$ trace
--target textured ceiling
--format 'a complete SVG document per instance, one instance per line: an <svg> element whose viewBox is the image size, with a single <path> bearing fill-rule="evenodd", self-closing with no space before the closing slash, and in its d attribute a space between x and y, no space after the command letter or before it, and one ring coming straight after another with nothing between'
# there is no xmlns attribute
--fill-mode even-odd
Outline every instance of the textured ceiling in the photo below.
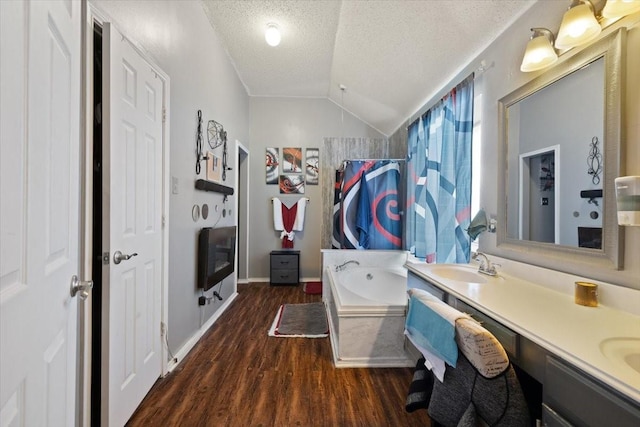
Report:
<svg viewBox="0 0 640 427"><path fill-rule="evenodd" d="M386 135L390 135L427 101L441 91L445 85L517 18L537 0L494 0L354 1L259 1L243 0L235 1L203 0L205 12L228 52L250 96L318 97L329 98ZM282 34L282 43L274 48L264 42L264 30L269 22L277 22ZM343 95L340 85L347 87Z"/></svg>

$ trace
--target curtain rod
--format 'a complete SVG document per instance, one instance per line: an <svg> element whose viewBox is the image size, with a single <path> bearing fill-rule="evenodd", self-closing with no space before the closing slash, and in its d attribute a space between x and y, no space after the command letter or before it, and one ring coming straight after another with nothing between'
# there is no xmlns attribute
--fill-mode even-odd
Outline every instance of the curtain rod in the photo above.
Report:
<svg viewBox="0 0 640 427"><path fill-rule="evenodd" d="M405 162L407 160L405 159L399 159L379 158L375 158L373 159L347 159L343 160L343 162L354 161L376 161L385 160L401 162Z"/></svg>

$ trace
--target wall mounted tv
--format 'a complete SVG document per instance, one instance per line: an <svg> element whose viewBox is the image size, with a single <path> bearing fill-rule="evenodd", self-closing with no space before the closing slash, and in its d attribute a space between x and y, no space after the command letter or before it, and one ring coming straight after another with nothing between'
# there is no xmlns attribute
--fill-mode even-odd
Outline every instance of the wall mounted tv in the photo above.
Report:
<svg viewBox="0 0 640 427"><path fill-rule="evenodd" d="M225 278L234 272L235 258L236 232L236 226L227 226L229 227L209 228L204 228L200 230L198 242L198 265L197 284L199 288L203 288L205 291L210 289Z"/></svg>

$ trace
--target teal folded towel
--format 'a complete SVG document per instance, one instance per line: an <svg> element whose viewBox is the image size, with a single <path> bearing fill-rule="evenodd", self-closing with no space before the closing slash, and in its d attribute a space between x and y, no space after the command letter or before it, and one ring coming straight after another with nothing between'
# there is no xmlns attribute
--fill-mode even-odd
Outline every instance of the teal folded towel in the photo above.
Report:
<svg viewBox="0 0 640 427"><path fill-rule="evenodd" d="M443 360L452 367L456 366L458 354L458 347L455 341L455 318L468 317L468 315L458 311L433 297L435 301L429 301L422 297L413 293L410 298L405 327L415 342Z"/></svg>
<svg viewBox="0 0 640 427"><path fill-rule="evenodd" d="M467 231L467 232L473 242L478 236L478 235L487 230L487 217L485 211L481 208L474 217L471 222Z"/></svg>

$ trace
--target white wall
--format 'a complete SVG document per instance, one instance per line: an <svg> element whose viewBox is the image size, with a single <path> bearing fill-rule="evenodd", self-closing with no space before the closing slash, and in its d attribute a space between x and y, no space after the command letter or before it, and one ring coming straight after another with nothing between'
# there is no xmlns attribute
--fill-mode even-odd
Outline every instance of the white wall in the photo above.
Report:
<svg viewBox="0 0 640 427"><path fill-rule="evenodd" d="M202 293L196 286L195 274L197 266L196 256L197 234L200 228L235 224L235 215L228 215L218 221L219 215L213 208L217 205L222 212L222 195L195 190L195 161L197 110L202 110L203 120L204 146L207 147L206 121L213 119L223 124L228 133L228 156L231 167L237 157L234 140L239 140L249 147L249 98L243 85L211 26L199 1L184 1L150 0L145 1L92 1L98 8L112 18L112 22L128 37L140 45L157 64L169 75L171 88L170 111L170 174L178 183L178 193L170 195L168 335L170 348L174 354L189 341L211 317L218 314L223 302L213 300L211 304L203 307L198 306L198 298ZM211 209L208 220L192 221L192 205L207 203ZM236 292L236 280L233 274L223 281L220 293L225 301ZM230 172L224 185L234 187L234 173ZM226 204L226 208L233 207L233 195ZM214 151L221 157L221 148ZM204 161L201 170L207 170Z"/></svg>
<svg viewBox="0 0 640 427"><path fill-rule="evenodd" d="M346 111L343 125L340 107L326 99L253 97L250 101L251 123L250 185L251 189L250 199L249 252L249 280L254 281L269 280L269 252L281 248L279 234L274 231L271 197L279 197L283 200L295 200L303 195L280 195L278 185L266 185L265 152L266 147L279 147L281 156L284 147L302 147L304 156L306 148L319 148L322 159L323 137L360 137L385 138L380 133ZM320 252L321 232L321 185L306 187L304 197L310 198L310 205L307 206L304 231L295 233L294 249L300 250L300 277L318 280L321 276L321 256Z"/></svg>
<svg viewBox="0 0 640 427"><path fill-rule="evenodd" d="M541 1L533 5L531 9L493 42L488 48L474 59L432 100L427 105L433 104L461 80L479 67L481 61L485 61L487 70L477 78L477 84L482 85L483 97L480 112L482 119L482 143L481 204L490 216L497 216L498 204L503 202L505 195L497 193L499 175L504 172L498 169L499 138L497 101L537 76L540 72L522 73L519 69L525 47L532 27L545 27L557 32L563 14L567 6L564 2ZM640 80L634 77L640 75L640 45L640 13L608 27L600 37L604 37L623 23L628 24L626 65L626 124L624 130L622 168L624 175L640 175ZM584 277L598 277L611 283L624 285L640 289L640 227L626 227L624 245L624 269L620 271L611 270L604 272L576 259L573 265L579 265ZM481 250L508 258L512 257L514 253L497 247L495 234L483 233L479 238ZM552 268L562 271L566 267L563 261L557 261Z"/></svg>

